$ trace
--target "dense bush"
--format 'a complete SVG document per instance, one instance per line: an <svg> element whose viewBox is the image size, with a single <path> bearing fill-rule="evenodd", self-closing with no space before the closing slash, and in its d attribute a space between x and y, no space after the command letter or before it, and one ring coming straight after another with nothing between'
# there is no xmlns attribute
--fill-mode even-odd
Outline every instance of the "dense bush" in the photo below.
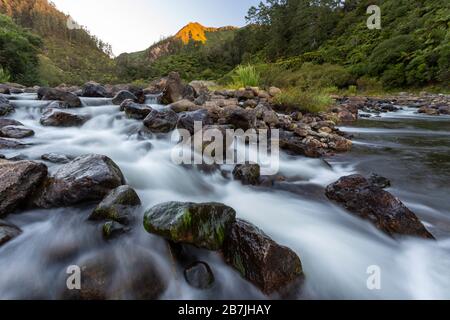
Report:
<svg viewBox="0 0 450 320"><path fill-rule="evenodd" d="M316 91L303 91L298 88L289 88L284 90L278 95L274 99L275 104L283 107L283 109L298 110L298 111L316 113L326 111L328 107L332 104L332 100L328 93L324 92Z"/></svg>

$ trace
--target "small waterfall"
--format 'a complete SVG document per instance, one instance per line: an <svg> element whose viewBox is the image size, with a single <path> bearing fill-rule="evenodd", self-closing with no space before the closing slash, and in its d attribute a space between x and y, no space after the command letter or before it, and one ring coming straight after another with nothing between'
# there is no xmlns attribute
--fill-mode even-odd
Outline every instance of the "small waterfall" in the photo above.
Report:
<svg viewBox="0 0 450 320"><path fill-rule="evenodd" d="M146 94L145 104L152 105L156 105L160 103L160 100L162 96L162 94L148 94L147 96Z"/></svg>

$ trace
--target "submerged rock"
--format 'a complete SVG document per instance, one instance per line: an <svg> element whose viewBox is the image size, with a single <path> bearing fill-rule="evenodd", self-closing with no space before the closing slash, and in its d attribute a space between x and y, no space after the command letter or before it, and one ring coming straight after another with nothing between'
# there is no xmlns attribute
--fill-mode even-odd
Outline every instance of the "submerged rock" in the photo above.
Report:
<svg viewBox="0 0 450 320"><path fill-rule="evenodd" d="M40 120L40 122L43 126L62 127L74 127L81 126L88 121L90 117L86 115L80 115L67 112L56 109L48 109L43 115Z"/></svg>
<svg viewBox="0 0 450 320"><path fill-rule="evenodd" d="M53 153L49 153L41 156L41 159L48 162L52 163L61 164L65 164L70 162L73 158L69 156L63 154Z"/></svg>
<svg viewBox="0 0 450 320"><path fill-rule="evenodd" d="M374 186L378 187L382 189L389 188L391 185L391 181L388 179L377 174L372 174L369 178L369 182Z"/></svg>
<svg viewBox="0 0 450 320"><path fill-rule="evenodd" d="M4 245L6 243L16 237L20 235L22 232L19 228L2 220L0 220L0 246Z"/></svg>
<svg viewBox="0 0 450 320"><path fill-rule="evenodd" d="M342 204L348 210L353 214L361 218L369 221L382 231L393 237L397 235L406 236L414 236L429 239L434 239L414 213L409 210L398 198L380 188L380 186L371 182L361 175L350 175L352 176L343 177L336 182L327 187L326 194L328 198Z"/></svg>
<svg viewBox="0 0 450 320"><path fill-rule="evenodd" d="M21 206L25 206L25 203L45 178L47 175L47 167L44 165L39 163L28 161L21 161L13 162L5 160L0 160L0 217L1 217L13 212Z"/></svg>
<svg viewBox="0 0 450 320"><path fill-rule="evenodd" d="M9 114L15 110L15 108L10 104L8 99L5 97L0 95L0 116L5 116Z"/></svg>
<svg viewBox="0 0 450 320"><path fill-rule="evenodd" d="M258 185L260 181L260 166L257 164L242 164L236 166L233 171L233 175L236 180L240 180L244 185Z"/></svg>
<svg viewBox="0 0 450 320"><path fill-rule="evenodd" d="M35 134L33 130L27 128L22 126L17 126L9 125L11 126L6 126L1 128L0 131L0 136L2 136L8 138L20 139L33 136Z"/></svg>
<svg viewBox="0 0 450 320"><path fill-rule="evenodd" d="M198 247L213 250L217 250L221 249L226 236L235 220L236 214L234 209L223 204L217 203L206 203L198 204L194 203L168 202L156 206L147 211L144 218L144 225L147 231L164 237L169 240L178 243L191 244Z"/></svg>
<svg viewBox="0 0 450 320"><path fill-rule="evenodd" d="M12 139L8 139L0 138L0 149L21 149L26 147L27 145L16 140Z"/></svg>
<svg viewBox="0 0 450 320"><path fill-rule="evenodd" d="M178 116L173 110L169 109L165 109L163 110L152 110L144 120L144 124L151 132L156 133L167 133L172 131L176 128L178 120Z"/></svg>
<svg viewBox="0 0 450 320"><path fill-rule="evenodd" d="M103 238L106 240L111 240L116 238L124 234L128 233L131 229L121 224L114 221L109 221L105 223L104 224L102 228Z"/></svg>
<svg viewBox="0 0 450 320"><path fill-rule="evenodd" d="M211 287L214 283L215 279L214 275L210 267L207 263L203 262L197 262L185 269L184 274L185 278L189 285L195 288L200 289L207 289Z"/></svg>
<svg viewBox="0 0 450 320"><path fill-rule="evenodd" d="M261 289L264 293L269 294L287 289L288 287L297 285L304 277L300 258L291 250L276 243L263 232L253 225L243 220L237 220L232 229L224 244L223 254L227 262L236 269L248 280Z"/></svg>
<svg viewBox="0 0 450 320"><path fill-rule="evenodd" d="M120 186L125 184L125 179L119 167L109 158L102 155L90 154L79 157L64 165L57 171L53 177L48 178L44 185L40 190L34 200L34 204L38 207L45 208L62 207L75 205L92 201L100 201L112 190Z"/></svg>
<svg viewBox="0 0 450 320"><path fill-rule="evenodd" d="M96 208L92 213L88 220L112 220L118 222L122 224L129 224L132 219L132 214L135 208L141 205L141 201L135 190L129 186L123 185L111 191Z"/></svg>
<svg viewBox="0 0 450 320"><path fill-rule="evenodd" d="M40 88L38 92L38 98L41 100L53 100L62 101L66 103L68 107L73 108L77 108L82 107L82 103L79 97L72 93L57 89L47 88Z"/></svg>

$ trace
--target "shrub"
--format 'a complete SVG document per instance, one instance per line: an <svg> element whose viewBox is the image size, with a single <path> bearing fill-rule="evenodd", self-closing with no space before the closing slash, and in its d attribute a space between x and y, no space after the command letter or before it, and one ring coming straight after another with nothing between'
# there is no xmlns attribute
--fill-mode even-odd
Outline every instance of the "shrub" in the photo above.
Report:
<svg viewBox="0 0 450 320"><path fill-rule="evenodd" d="M245 87L249 86L256 87L260 85L261 79L260 73L258 72L254 66L250 65L242 66L243 65L239 66L235 69L233 79L234 85L241 87Z"/></svg>
<svg viewBox="0 0 450 320"><path fill-rule="evenodd" d="M328 107L332 104L332 100L328 94L321 91L319 92L307 92L303 91L298 88L293 87L282 91L282 93L278 95L274 98L274 103L279 106L288 109L294 110L298 110L304 112L316 113L326 111Z"/></svg>
<svg viewBox="0 0 450 320"><path fill-rule="evenodd" d="M376 79L365 76L360 78L357 81L357 86L358 90L365 92L378 92L382 91L382 84Z"/></svg>

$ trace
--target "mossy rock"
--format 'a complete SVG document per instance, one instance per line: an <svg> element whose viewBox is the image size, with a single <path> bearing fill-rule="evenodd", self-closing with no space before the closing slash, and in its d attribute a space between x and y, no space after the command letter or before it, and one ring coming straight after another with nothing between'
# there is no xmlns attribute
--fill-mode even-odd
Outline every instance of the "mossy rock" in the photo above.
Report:
<svg viewBox="0 0 450 320"><path fill-rule="evenodd" d="M176 243L184 243L211 250L218 250L222 248L225 238L236 218L236 213L234 209L223 204L217 203L206 203L198 204L194 203L168 202L155 206L146 212L144 218L144 225L146 230L150 233L156 234Z"/></svg>
<svg viewBox="0 0 450 320"><path fill-rule="evenodd" d="M94 210L88 220L98 221L101 220L110 220L118 222L122 224L129 224L132 218L132 214L135 208L141 205L141 201L135 190L129 186L125 185L112 190Z"/></svg>

